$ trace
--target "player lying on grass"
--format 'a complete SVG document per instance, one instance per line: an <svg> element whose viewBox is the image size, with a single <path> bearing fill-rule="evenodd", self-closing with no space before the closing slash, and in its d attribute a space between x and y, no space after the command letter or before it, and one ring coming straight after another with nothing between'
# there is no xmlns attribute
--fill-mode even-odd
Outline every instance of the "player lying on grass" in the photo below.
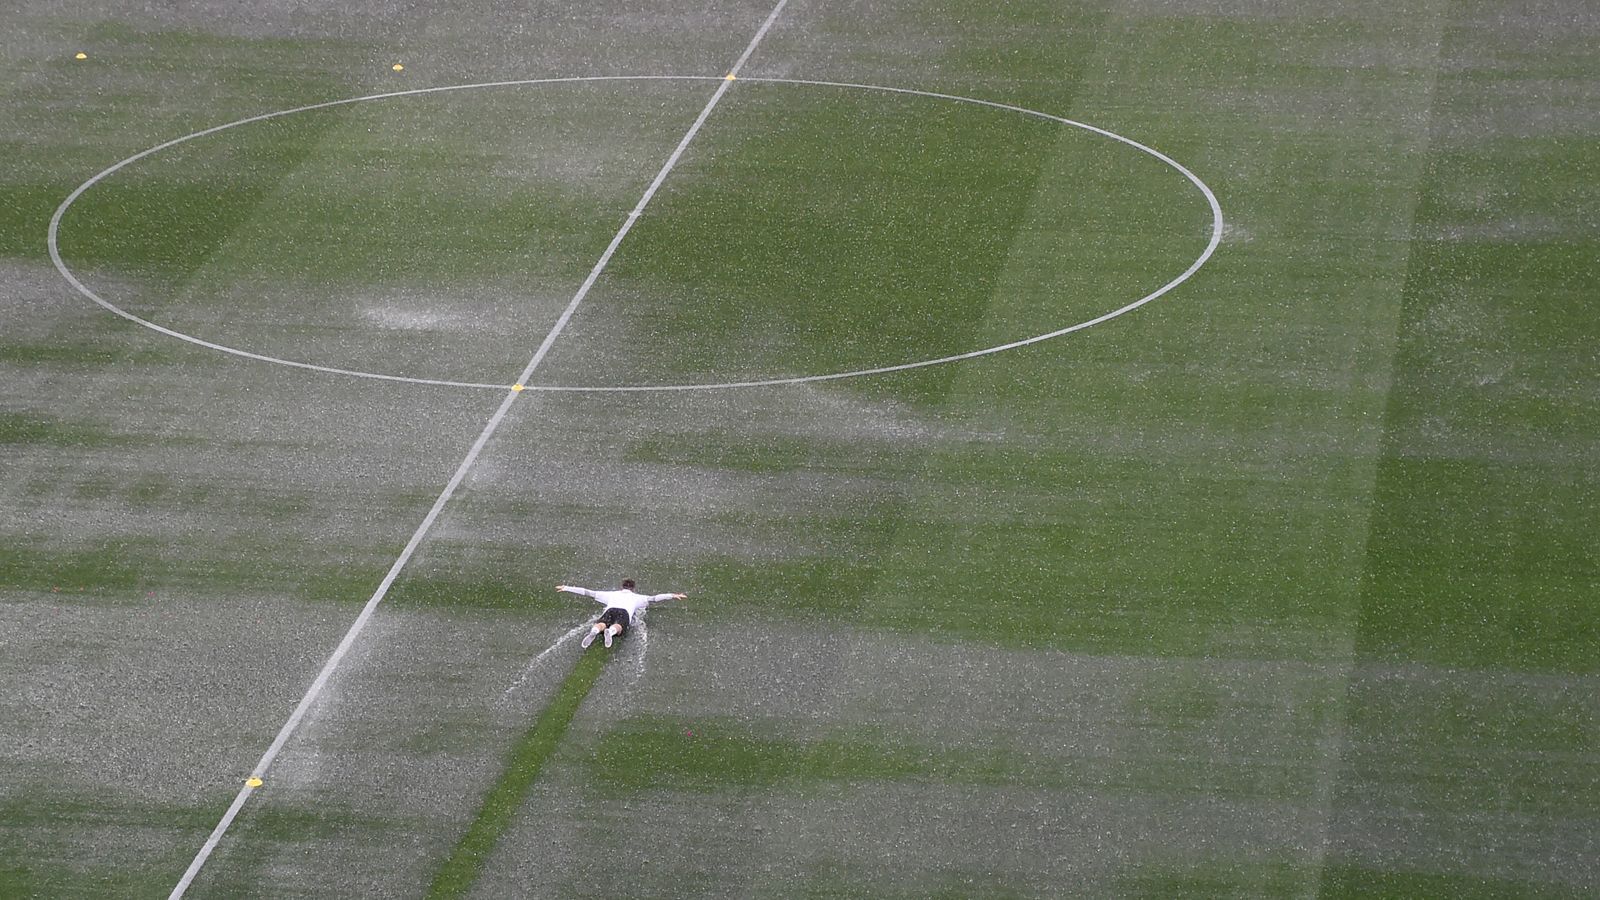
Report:
<svg viewBox="0 0 1600 900"><path fill-rule="evenodd" d="M635 582L628 578L622 582L620 590L598 591L567 585L558 585L556 590L588 596L605 605L603 613L581 640L581 646L587 648L599 634L604 634L604 645L611 648L614 639L651 603L672 599L684 599L686 595L679 593L666 593L654 595L645 595L634 592Z"/></svg>

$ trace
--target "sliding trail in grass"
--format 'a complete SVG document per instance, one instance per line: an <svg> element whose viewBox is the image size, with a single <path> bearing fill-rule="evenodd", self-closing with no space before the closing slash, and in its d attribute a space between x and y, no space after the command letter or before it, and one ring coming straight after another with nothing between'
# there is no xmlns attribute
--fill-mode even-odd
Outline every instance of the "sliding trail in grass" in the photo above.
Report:
<svg viewBox="0 0 1600 900"><path fill-rule="evenodd" d="M609 654L598 650L583 654L573 670L563 681L549 705L516 744L499 779L489 791L472 823L437 873L427 895L429 899L465 897L504 832L513 820L527 793L568 728L577 710L599 677Z"/></svg>

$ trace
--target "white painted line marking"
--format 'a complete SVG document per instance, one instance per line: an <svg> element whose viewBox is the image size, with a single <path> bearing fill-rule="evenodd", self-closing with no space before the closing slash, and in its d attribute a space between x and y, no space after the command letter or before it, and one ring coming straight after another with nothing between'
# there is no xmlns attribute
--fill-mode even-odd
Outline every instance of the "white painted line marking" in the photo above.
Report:
<svg viewBox="0 0 1600 900"><path fill-rule="evenodd" d="M1157 159L1180 173L1202 192L1212 212L1212 232L1206 248L1186 270L1150 294L1110 312L1061 329L983 349L917 362L824 374L737 381L665 385L588 386L584 385L525 385L525 390L570 393L641 393L661 391L694 391L779 386L871 376L956 362L997 353L1056 338L1109 321L1161 297L1187 280L1210 259L1220 242L1225 227L1220 203L1207 185L1190 170L1163 153L1137 141L1093 125L1009 104L935 92L848 82L754 77L738 79L747 82L802 85L872 91L961 102L1017 113L1079 128L1128 145ZM85 182L63 201L51 219L47 237L48 250L57 269L74 288L99 305L124 318L164 334L214 350L260 361L323 372L372 379L449 387L503 390L504 384L406 377L304 363L224 346L161 326L132 314L101 298L72 273L60 256L56 237L64 211L87 189L124 166L182 142L241 125L327 107L406 96L493 87L593 81L704 80L732 81L731 74L718 79L707 76L592 76L479 83L384 93L310 105L240 120L169 141L121 161ZM757 39L769 28L776 16L769 16ZM630 223L639 217L638 207L627 215Z"/></svg>
<svg viewBox="0 0 1600 900"><path fill-rule="evenodd" d="M566 326L578 307L607 265L622 241L637 221L645 206L653 196L727 90L729 83L723 82L718 88L628 216L559 318L518 379L518 383L526 385L533 372L546 355L557 337Z"/></svg>
<svg viewBox="0 0 1600 900"><path fill-rule="evenodd" d="M400 573L447 504L521 392L502 386L505 396L386 575L252 771L251 777L264 779L265 774L333 674ZM629 216L555 325L551 329L515 382L524 385L546 355L638 216ZM181 898L235 818L246 799L255 791L252 787L242 788L168 897L171 900ZM633 210L641 213L727 90L729 81L720 85ZM780 0L744 51L739 64L747 60L788 0Z"/></svg>
<svg viewBox="0 0 1600 900"><path fill-rule="evenodd" d="M400 554L318 674L251 773L252 778L264 778L267 771L345 656L402 569L418 547L502 420L519 393L508 389L505 396ZM180 899L232 822L246 798L255 790L247 787L241 789L228 809L170 894L170 898Z"/></svg>
<svg viewBox="0 0 1600 900"><path fill-rule="evenodd" d="M725 77L727 81L732 81L754 53L757 46L764 38L777 19L786 4L787 0L780 0L762 24L737 61L729 70Z"/></svg>

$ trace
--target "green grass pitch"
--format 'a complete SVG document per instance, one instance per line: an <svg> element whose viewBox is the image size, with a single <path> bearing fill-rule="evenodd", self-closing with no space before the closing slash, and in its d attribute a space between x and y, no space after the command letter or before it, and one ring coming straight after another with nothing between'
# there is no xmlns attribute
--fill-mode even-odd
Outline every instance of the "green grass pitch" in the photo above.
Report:
<svg viewBox="0 0 1600 900"><path fill-rule="evenodd" d="M1579 0L1290 3L788 0L732 82L725 79L777 0L407 8L385 3L131 6L20 0L0 28L0 828L0 897L161 897L171 892L387 571L406 559L382 601L188 888L193 897L1594 896L1600 880L1600 323L1593 301L1600 254L1600 20ZM1208 197L1172 165L1104 135L1025 113L968 98L1094 125L1168 155L1214 191L1224 217L1214 256L1151 304L1070 335L964 361L857 378L691 391L548 391L795 379L967 354L1081 323L1159 290L1205 252L1214 234ZM46 229L72 191L119 160L225 123L332 100L480 84L312 109L197 136L124 166L83 192L61 216L57 249L75 278L126 313L195 338L278 360L467 386L351 377L232 355L158 333L91 303L52 264ZM554 585L610 586L625 577L690 599L660 606L612 651L575 644L591 605ZM725 91L569 318L568 304L717 90ZM549 351L481 448L473 444L542 340ZM465 458L473 463L412 553L403 550Z"/></svg>

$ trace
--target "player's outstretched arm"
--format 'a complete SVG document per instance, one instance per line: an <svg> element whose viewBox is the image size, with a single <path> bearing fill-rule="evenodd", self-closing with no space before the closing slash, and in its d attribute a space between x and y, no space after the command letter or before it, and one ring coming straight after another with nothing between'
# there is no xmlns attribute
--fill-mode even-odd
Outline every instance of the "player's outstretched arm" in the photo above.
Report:
<svg viewBox="0 0 1600 900"><path fill-rule="evenodd" d="M568 585L560 585L556 586L556 591L574 593L593 598L595 595L593 591L586 588Z"/></svg>
<svg viewBox="0 0 1600 900"><path fill-rule="evenodd" d="M651 602L656 602L673 599L686 599L686 595L682 593L665 593L656 595L650 598Z"/></svg>

